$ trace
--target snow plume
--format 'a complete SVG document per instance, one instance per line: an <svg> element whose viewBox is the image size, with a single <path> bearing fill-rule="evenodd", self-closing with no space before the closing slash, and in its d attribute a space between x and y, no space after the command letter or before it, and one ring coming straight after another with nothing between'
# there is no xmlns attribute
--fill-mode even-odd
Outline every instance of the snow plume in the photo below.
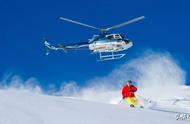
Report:
<svg viewBox="0 0 190 124"><path fill-rule="evenodd" d="M76 82L72 81L68 82L66 82L62 83L62 85L59 90L58 92L55 92L52 94L62 96L72 97L77 96L77 95L80 91L80 87L78 86Z"/></svg>
<svg viewBox="0 0 190 124"><path fill-rule="evenodd" d="M144 56L131 61L126 66L133 70L134 71L132 71L134 75L132 78L133 80L138 82L137 84L139 88L139 94L152 98L159 98L170 97L178 95L179 91L179 86L181 85L185 85L186 81L186 75L185 71L181 68L175 59L173 59L171 55L167 52L162 53L158 53L150 51L146 51L148 52L145 52Z"/></svg>
<svg viewBox="0 0 190 124"><path fill-rule="evenodd" d="M40 84L36 78L32 77L26 80L23 80L20 76L16 75L9 74L5 74L3 77L3 78L0 82L0 88L2 89L17 90L24 90L37 93L41 93L42 91L39 84Z"/></svg>
<svg viewBox="0 0 190 124"><path fill-rule="evenodd" d="M179 89L179 85L184 85L186 81L186 76L185 71L181 68L179 63L167 52L156 52L148 50L142 54L130 60L128 60L124 63L118 66L114 69L107 75L103 77L97 77L86 82L87 86L79 87L75 81L68 82L64 82L59 91L54 90L53 87L49 91L45 91L45 93L54 95L58 95L70 97L76 97L81 99L97 101L98 102L102 102L117 103L121 98L121 91L122 87L126 82L128 80L133 80L138 87L138 95L150 98L160 98L172 96L177 96ZM41 92L41 88L39 86L40 83L36 79L32 77L27 80L23 80L23 79L16 75L15 76L5 75L3 79L0 84L5 88L6 88L29 89L30 91Z"/></svg>
<svg viewBox="0 0 190 124"><path fill-rule="evenodd" d="M155 98L155 97L159 98L172 96L177 95L179 89L178 85L184 85L186 81L186 76L185 72L180 66L175 59L173 59L171 55L167 52L156 52L148 50L138 57L131 60L121 65L120 65L105 77L98 77L93 79L86 82L89 85L81 90L81 98L85 99L105 102L109 101L111 103L115 103L116 101L118 102L121 98L121 89L127 80L131 80L135 81L137 86L139 90L138 94L149 98Z"/></svg>
<svg viewBox="0 0 190 124"><path fill-rule="evenodd" d="M185 84L186 80L185 73L177 63L171 56L169 53L160 53L150 52L146 52L143 57L138 58L134 60L133 60L126 65L128 67L134 69L134 75L133 79L140 83L138 85L143 87L166 86L172 86L181 85Z"/></svg>
<svg viewBox="0 0 190 124"><path fill-rule="evenodd" d="M183 71L177 62L171 56L168 52L160 52L146 51L144 54L125 63L121 65L112 71L108 76L96 78L89 81L87 82L90 84L96 84L105 86L106 85L113 88L113 86L118 88L122 86L129 79L134 81L137 82L137 85L143 87L157 86L170 85L168 86L175 85L181 85L185 84L186 80L185 71Z"/></svg>

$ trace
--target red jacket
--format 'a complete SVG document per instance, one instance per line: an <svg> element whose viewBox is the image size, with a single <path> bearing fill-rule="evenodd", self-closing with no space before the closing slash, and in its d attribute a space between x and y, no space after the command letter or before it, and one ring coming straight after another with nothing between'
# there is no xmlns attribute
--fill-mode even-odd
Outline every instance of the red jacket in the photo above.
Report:
<svg viewBox="0 0 190 124"><path fill-rule="evenodd" d="M134 85L127 86L129 85L125 85L122 90L122 96L125 97L134 97L135 96L134 93L135 91L136 93L137 89Z"/></svg>

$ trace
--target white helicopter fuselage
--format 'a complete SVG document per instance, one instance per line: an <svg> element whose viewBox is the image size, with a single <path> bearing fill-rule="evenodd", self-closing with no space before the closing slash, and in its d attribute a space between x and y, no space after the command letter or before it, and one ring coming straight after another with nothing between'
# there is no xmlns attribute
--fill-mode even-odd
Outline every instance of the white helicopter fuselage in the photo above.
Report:
<svg viewBox="0 0 190 124"><path fill-rule="evenodd" d="M96 42L89 44L89 49L93 51L94 52L117 52L125 50L133 46L133 44L134 43L130 42L126 44L126 42L124 41L115 41L113 42L106 42L104 43Z"/></svg>
<svg viewBox="0 0 190 124"><path fill-rule="evenodd" d="M97 52L117 52L125 50L133 46L133 43L130 41L129 40L125 41L124 40L120 34L108 34L102 37L97 35L96 34L92 39L93 41L93 38L97 40L95 40L91 43L89 45L89 49L94 52L96 53Z"/></svg>

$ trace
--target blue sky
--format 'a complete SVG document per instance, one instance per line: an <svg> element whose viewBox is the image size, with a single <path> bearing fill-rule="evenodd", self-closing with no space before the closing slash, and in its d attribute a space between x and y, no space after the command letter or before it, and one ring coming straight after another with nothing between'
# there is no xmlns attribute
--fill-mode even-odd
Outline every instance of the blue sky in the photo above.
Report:
<svg viewBox="0 0 190 124"><path fill-rule="evenodd" d="M6 73L11 73L20 75L24 78L35 77L41 82L44 87L52 83L59 87L60 83L63 81L75 80L82 85L85 81L98 76L103 76L107 74L117 66L134 57L139 52L146 48L166 50L172 54L179 62L182 68L187 71L188 82L190 82L189 74L190 72L190 67L189 44L190 38L189 34L190 30L190 18L189 14L190 10L190 1L186 0L182 1L164 0L155 1L149 0L140 1L136 0L77 0L48 1L50 0L42 1L34 0L29 2L22 0L13 1L7 0L0 0L0 13L1 17L0 22L0 44L1 42L0 55L1 59L0 64L0 75L2 76ZM121 60L102 62L97 62L98 55L91 55L89 51L76 51L66 54L62 52L54 52L49 56L44 55L46 51L43 45L43 37L47 38L53 43L64 43L83 42L92 37L93 34L99 34L97 31L59 20L60 16L80 21L98 27L108 27L142 15L146 16L146 19L136 23L111 31L114 33L122 33L134 42L135 46L127 51L127 57Z"/></svg>

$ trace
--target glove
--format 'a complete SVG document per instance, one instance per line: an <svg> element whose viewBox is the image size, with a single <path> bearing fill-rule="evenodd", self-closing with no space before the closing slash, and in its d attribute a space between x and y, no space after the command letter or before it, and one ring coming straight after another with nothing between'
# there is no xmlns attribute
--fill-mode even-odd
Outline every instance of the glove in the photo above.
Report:
<svg viewBox="0 0 190 124"><path fill-rule="evenodd" d="M123 97L124 100L126 98L126 94L124 94Z"/></svg>

